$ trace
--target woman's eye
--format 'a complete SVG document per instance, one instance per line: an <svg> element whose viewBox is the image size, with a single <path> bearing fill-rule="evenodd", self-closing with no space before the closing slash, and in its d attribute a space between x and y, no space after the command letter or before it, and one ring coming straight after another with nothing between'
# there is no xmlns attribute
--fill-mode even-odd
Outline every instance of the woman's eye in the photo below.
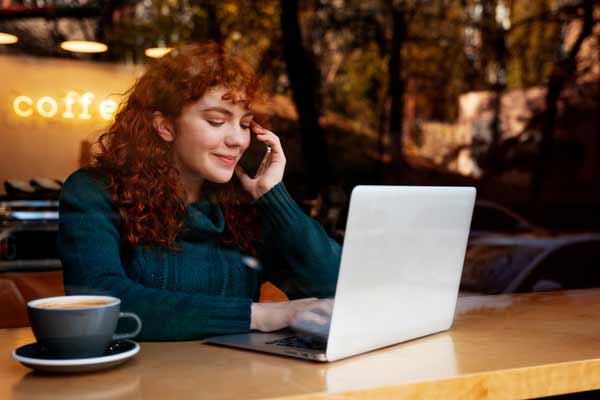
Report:
<svg viewBox="0 0 600 400"><path fill-rule="evenodd" d="M245 130L249 129L250 127L250 125L241 125L241 127Z"/></svg>
<svg viewBox="0 0 600 400"><path fill-rule="evenodd" d="M207 120L207 122L211 125L216 127L221 126L225 123L221 121L215 121Z"/></svg>

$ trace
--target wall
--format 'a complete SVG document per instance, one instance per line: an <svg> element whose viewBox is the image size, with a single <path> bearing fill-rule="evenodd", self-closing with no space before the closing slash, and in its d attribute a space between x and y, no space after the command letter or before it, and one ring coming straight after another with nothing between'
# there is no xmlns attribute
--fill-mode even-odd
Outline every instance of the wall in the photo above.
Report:
<svg viewBox="0 0 600 400"><path fill-rule="evenodd" d="M107 99L119 103L124 92L131 86L142 71L141 67L73 60L0 55L0 192L4 191L3 182L7 179L18 179L28 181L31 177L65 178L78 167L82 142L86 140L93 142L110 121L103 118L100 109L102 103L104 116L110 114L109 103L102 102ZM19 96L26 96L34 102L31 106L26 101L19 104L18 109L27 116L18 116L14 109L14 100ZM41 116L37 109L37 101L46 96L52 98L42 101L42 111L47 117ZM88 91L94 96L81 97ZM54 105L58 106L55 113Z"/></svg>

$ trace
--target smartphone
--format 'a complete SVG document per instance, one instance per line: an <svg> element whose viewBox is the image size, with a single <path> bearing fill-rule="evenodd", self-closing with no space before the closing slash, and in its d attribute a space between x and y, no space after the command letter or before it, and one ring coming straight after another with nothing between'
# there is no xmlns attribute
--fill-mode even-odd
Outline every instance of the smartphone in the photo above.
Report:
<svg viewBox="0 0 600 400"><path fill-rule="evenodd" d="M255 134L252 133L250 145L242 157L239 162L240 166L246 171L246 174L252 178L256 177L258 173L262 172L269 164L271 155L271 147L256 139Z"/></svg>
<svg viewBox="0 0 600 400"><path fill-rule="evenodd" d="M268 166L270 164L272 149L270 145L265 146L267 147L266 151L261 163L258 168L258 169L255 174L255 177L262 174L264 171Z"/></svg>

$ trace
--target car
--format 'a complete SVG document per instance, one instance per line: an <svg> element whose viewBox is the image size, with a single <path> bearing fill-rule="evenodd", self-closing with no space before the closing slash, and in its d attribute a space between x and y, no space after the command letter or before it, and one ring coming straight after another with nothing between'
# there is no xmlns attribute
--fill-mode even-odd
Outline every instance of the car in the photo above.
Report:
<svg viewBox="0 0 600 400"><path fill-rule="evenodd" d="M600 287L600 233L573 233L555 232L534 223L510 208L490 200L476 200L460 286L461 295L478 294L492 294L596 287ZM329 207L320 208L320 213L310 213L321 222L329 234L339 242L343 244L345 220L349 206L337 197L337 202L328 201Z"/></svg>
<svg viewBox="0 0 600 400"><path fill-rule="evenodd" d="M529 233L514 235L499 234L477 237L470 240L467 249L461 282L461 291L487 294L510 293L600 287L600 234L591 233L573 234L563 234L552 236L542 236Z"/></svg>
<svg viewBox="0 0 600 400"><path fill-rule="evenodd" d="M501 234L530 234L549 235L550 231L526 219L525 217L505 206L493 201L482 199L478 199L475 204L471 226L470 238Z"/></svg>
<svg viewBox="0 0 600 400"><path fill-rule="evenodd" d="M467 249L461 282L461 291L493 294L596 287L600 287L600 233L576 233L554 232L531 222L514 210L489 200L478 200L475 206L469 241Z"/></svg>

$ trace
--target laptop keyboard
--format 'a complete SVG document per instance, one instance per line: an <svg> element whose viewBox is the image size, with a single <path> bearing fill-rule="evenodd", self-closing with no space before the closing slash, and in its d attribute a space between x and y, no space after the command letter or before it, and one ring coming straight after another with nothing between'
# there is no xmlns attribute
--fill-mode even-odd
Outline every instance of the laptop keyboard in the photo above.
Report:
<svg viewBox="0 0 600 400"><path fill-rule="evenodd" d="M273 344L277 346L281 346L301 348L325 351L327 344L327 340L324 338L316 336L304 335L297 335L285 338L276 340L271 342L267 342L267 344Z"/></svg>

